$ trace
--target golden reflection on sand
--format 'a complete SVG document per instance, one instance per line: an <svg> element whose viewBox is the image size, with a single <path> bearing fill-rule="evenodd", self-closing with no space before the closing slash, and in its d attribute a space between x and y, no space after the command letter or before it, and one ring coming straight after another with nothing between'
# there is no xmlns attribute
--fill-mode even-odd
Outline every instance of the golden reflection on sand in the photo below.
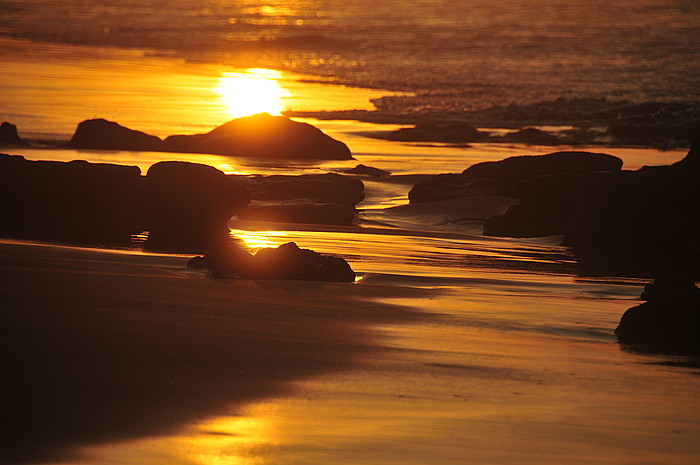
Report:
<svg viewBox="0 0 700 465"><path fill-rule="evenodd" d="M290 92L281 85L279 81L284 76L279 71L256 68L238 72L223 72L218 81L218 86L213 90L219 95L222 102L227 106L229 114L233 117L242 117L264 112L274 115L279 115L287 109L284 100L290 96Z"/></svg>
<svg viewBox="0 0 700 465"><path fill-rule="evenodd" d="M285 239L287 233L283 231L274 231L270 230L266 231L252 231L237 229L235 229L230 231L234 237L243 241L248 248L254 251L263 248L276 247L287 241Z"/></svg>
<svg viewBox="0 0 700 465"><path fill-rule="evenodd" d="M181 440L186 451L187 459L196 464L207 465L249 465L262 464L263 460L249 449L272 442L267 430L267 420L263 418L232 416L226 416L213 419L198 426L199 433L189 437L183 437Z"/></svg>

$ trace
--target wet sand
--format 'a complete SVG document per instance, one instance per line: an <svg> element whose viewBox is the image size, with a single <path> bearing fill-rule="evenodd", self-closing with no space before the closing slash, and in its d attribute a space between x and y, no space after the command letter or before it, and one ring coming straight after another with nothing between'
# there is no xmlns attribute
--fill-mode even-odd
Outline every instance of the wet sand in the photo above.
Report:
<svg viewBox="0 0 700 465"><path fill-rule="evenodd" d="M170 433L196 421L226 412L234 415L241 404L263 398L290 393L290 382L344 367L379 350L368 325L411 317L412 311L368 300L372 297L397 294L386 288L314 283L285 282L216 281L185 268L187 258L21 243L1 242L0 281L3 309L2 337L7 399L4 416L7 425L12 425L0 453L2 463L28 459L60 459L77 446Z"/></svg>

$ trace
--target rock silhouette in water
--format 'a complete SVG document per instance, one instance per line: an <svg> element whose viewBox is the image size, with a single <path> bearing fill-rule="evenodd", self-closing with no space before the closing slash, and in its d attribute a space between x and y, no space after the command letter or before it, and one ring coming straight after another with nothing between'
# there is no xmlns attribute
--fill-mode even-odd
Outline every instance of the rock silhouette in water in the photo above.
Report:
<svg viewBox="0 0 700 465"><path fill-rule="evenodd" d="M84 121L79 124L68 145L70 148L93 149L122 150L147 151L157 151L162 150L163 144L159 138L142 132L133 130L120 125L120 124L102 119L94 119Z"/></svg>
<svg viewBox="0 0 700 465"><path fill-rule="evenodd" d="M354 282L355 274L348 263L342 258L334 256L320 254L312 250L299 248L294 242L287 243L275 248L268 248L262 249L255 255L251 255L244 247L233 241L225 241L216 245L202 257L195 257L188 262L188 266L195 268L204 268L209 269L214 277L225 278L293 280L333 282Z"/></svg>
<svg viewBox="0 0 700 465"><path fill-rule="evenodd" d="M203 252L213 245L228 238L229 232L227 221L249 203L249 195L246 190L218 169L207 165L184 162L159 162L149 168L146 178L145 201L147 208L146 215L149 234L146 245L148 249L187 252Z"/></svg>
<svg viewBox="0 0 700 465"><path fill-rule="evenodd" d="M0 144L14 145L21 146L27 146L30 144L25 141L19 137L18 131L16 125L12 124L8 122L3 122L0 126Z"/></svg>
<svg viewBox="0 0 700 465"><path fill-rule="evenodd" d="M189 135L177 135L166 138L164 142L164 150L176 152L209 153L233 156L265 158L316 159L352 159L350 151L345 144L330 137L317 128L308 124L293 121L288 118L261 113L256 115L234 119L205 134Z"/></svg>
<svg viewBox="0 0 700 465"><path fill-rule="evenodd" d="M615 332L620 343L655 347L661 351L700 353L700 291L692 281L672 275L664 275L645 287L642 297L646 302L627 310L623 315Z"/></svg>
<svg viewBox="0 0 700 465"><path fill-rule="evenodd" d="M99 119L86 120L80 123L68 144L69 148L119 150L164 151L184 153L205 153L244 157L290 159L352 159L349 148L343 143L330 137L314 126L290 120L289 118L264 113L256 115L234 119L204 134L170 136L163 141L158 137L127 128L115 122Z"/></svg>
<svg viewBox="0 0 700 465"><path fill-rule="evenodd" d="M127 245L132 235L143 231L142 190L142 179L139 167L89 163L85 161L58 162L50 161L29 161L22 157L0 154L0 236L77 243L113 245Z"/></svg>

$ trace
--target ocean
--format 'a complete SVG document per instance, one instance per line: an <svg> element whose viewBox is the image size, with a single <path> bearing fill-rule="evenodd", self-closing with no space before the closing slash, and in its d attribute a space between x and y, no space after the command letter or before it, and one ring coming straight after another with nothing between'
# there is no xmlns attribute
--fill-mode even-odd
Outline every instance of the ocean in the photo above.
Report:
<svg viewBox="0 0 700 465"><path fill-rule="evenodd" d="M430 0L416 1L328 0L242 1L204 0L99 1L3 0L0 34L43 42L103 46L146 50L149 55L176 57L195 62L215 62L238 68L268 68L331 78L338 83L408 92L414 95L382 102L382 107L398 113L424 110L457 111L495 105L522 104L566 98L571 99L603 98L638 103L656 101L699 101L700 97L700 5L696 0L505 0Z"/></svg>

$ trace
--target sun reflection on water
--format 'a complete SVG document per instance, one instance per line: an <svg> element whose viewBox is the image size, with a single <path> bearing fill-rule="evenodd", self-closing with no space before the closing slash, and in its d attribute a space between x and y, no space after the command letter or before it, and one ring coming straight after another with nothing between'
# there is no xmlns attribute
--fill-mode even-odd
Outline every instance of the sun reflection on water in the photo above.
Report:
<svg viewBox="0 0 700 465"><path fill-rule="evenodd" d="M197 464L206 465L252 465L264 463L262 459L250 450L262 444L269 442L266 431L265 419L252 417L233 417L228 416L217 418L197 427L202 432L185 439L188 458Z"/></svg>
<svg viewBox="0 0 700 465"><path fill-rule="evenodd" d="M213 90L219 95L222 102L227 106L229 114L235 118L266 112L272 115L279 115L286 109L285 100L290 97L290 92L281 85L280 81L283 76L279 71L259 68L253 68L240 72L225 72L219 77L218 86Z"/></svg>
<svg viewBox="0 0 700 465"><path fill-rule="evenodd" d="M286 238L287 234L285 231L251 231L234 229L230 231L234 237L243 241L248 248L255 252L256 251L263 248L274 248L288 241Z"/></svg>

